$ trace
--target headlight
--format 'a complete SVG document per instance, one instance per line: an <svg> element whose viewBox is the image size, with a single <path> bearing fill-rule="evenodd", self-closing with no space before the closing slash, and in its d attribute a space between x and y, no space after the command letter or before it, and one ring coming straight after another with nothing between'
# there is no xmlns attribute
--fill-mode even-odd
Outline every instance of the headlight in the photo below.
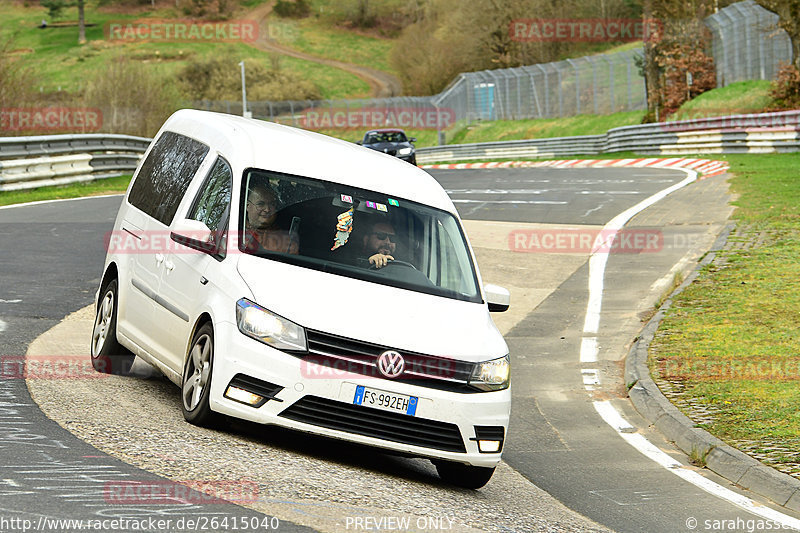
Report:
<svg viewBox="0 0 800 533"><path fill-rule="evenodd" d="M413 148L409 147L404 147L406 148L401 148L398 152L399 155L408 155L412 153L413 152Z"/></svg>
<svg viewBox="0 0 800 533"><path fill-rule="evenodd" d="M510 372L510 364L509 355L496 359L476 364L471 376L470 375L469 384L482 390L489 391L505 389L509 386Z"/></svg>
<svg viewBox="0 0 800 533"><path fill-rule="evenodd" d="M238 328L242 333L259 341L281 350L307 350L305 330L300 326L253 303L246 299L240 299L237 303L236 312Z"/></svg>

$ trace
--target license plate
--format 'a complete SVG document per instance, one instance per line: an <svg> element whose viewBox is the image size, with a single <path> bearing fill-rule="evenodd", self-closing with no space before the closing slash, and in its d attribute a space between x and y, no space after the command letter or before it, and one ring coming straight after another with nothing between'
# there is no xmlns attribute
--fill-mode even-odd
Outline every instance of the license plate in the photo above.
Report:
<svg viewBox="0 0 800 533"><path fill-rule="evenodd" d="M357 405L362 405L388 411L404 413L411 416L415 416L418 401L418 397L403 395L370 388L363 386L357 386L353 403Z"/></svg>

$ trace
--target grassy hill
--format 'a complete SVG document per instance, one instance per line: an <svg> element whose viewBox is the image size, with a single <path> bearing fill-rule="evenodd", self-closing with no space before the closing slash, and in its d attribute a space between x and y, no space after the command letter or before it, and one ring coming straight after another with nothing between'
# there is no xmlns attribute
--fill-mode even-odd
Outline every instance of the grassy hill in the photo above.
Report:
<svg viewBox="0 0 800 533"><path fill-rule="evenodd" d="M112 42L104 34L104 26L113 22L126 22L148 17L169 19L186 18L167 10L144 10L134 13L122 13L104 9L86 8L86 22L91 25L86 28L87 44L77 44L77 26L51 26L41 30L38 26L47 17L47 10L39 6L26 7L17 3L1 2L0 6L4 19L0 35L14 37L15 56L36 72L36 87L43 93L79 93L86 85L86 81L102 71L105 65L120 55L143 63L164 78L176 77L190 61L229 52L241 59L252 58L270 64L270 55L242 42L167 42L154 40L129 43ZM280 67L312 81L318 86L323 98L362 97L368 95L368 84L341 69L289 57L281 57ZM75 9L67 9L61 21L73 21L78 18Z"/></svg>

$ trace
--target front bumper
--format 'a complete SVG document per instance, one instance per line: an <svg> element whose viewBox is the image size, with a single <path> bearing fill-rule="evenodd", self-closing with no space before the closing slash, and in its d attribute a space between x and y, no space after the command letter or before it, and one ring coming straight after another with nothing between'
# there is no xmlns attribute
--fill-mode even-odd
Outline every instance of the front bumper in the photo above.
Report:
<svg viewBox="0 0 800 533"><path fill-rule="evenodd" d="M502 428L501 434L505 437L509 419L511 397L510 390L467 394L434 389L407 383L339 372L286 354L245 336L231 323L218 323L215 329L215 358L210 396L211 409L225 414L258 423L276 425L416 456L455 461L483 467L494 467L500 461L501 453L480 453L475 429L480 433L485 427ZM392 393L418 397L419 403L413 416L353 404L356 387L360 385ZM234 378L243 375L274 386L272 398L256 408L225 397L225 390Z"/></svg>

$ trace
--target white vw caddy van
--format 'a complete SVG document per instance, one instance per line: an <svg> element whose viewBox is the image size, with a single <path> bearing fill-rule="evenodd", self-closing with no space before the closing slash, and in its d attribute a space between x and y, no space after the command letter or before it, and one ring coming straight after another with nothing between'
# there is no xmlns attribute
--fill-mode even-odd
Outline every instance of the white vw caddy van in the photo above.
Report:
<svg viewBox="0 0 800 533"><path fill-rule="evenodd" d="M474 489L487 483L500 459L510 418L509 350L488 312L508 309L509 293L498 286L483 287L474 256L452 203L440 185L428 173L388 155L314 133L260 121L185 109L167 119L138 167L107 240L108 252L98 293L96 318L91 341L91 358L97 371L127 373L136 355L157 368L179 386L184 417L192 424L208 425L225 415L265 424L273 424L432 460L444 481Z"/></svg>

